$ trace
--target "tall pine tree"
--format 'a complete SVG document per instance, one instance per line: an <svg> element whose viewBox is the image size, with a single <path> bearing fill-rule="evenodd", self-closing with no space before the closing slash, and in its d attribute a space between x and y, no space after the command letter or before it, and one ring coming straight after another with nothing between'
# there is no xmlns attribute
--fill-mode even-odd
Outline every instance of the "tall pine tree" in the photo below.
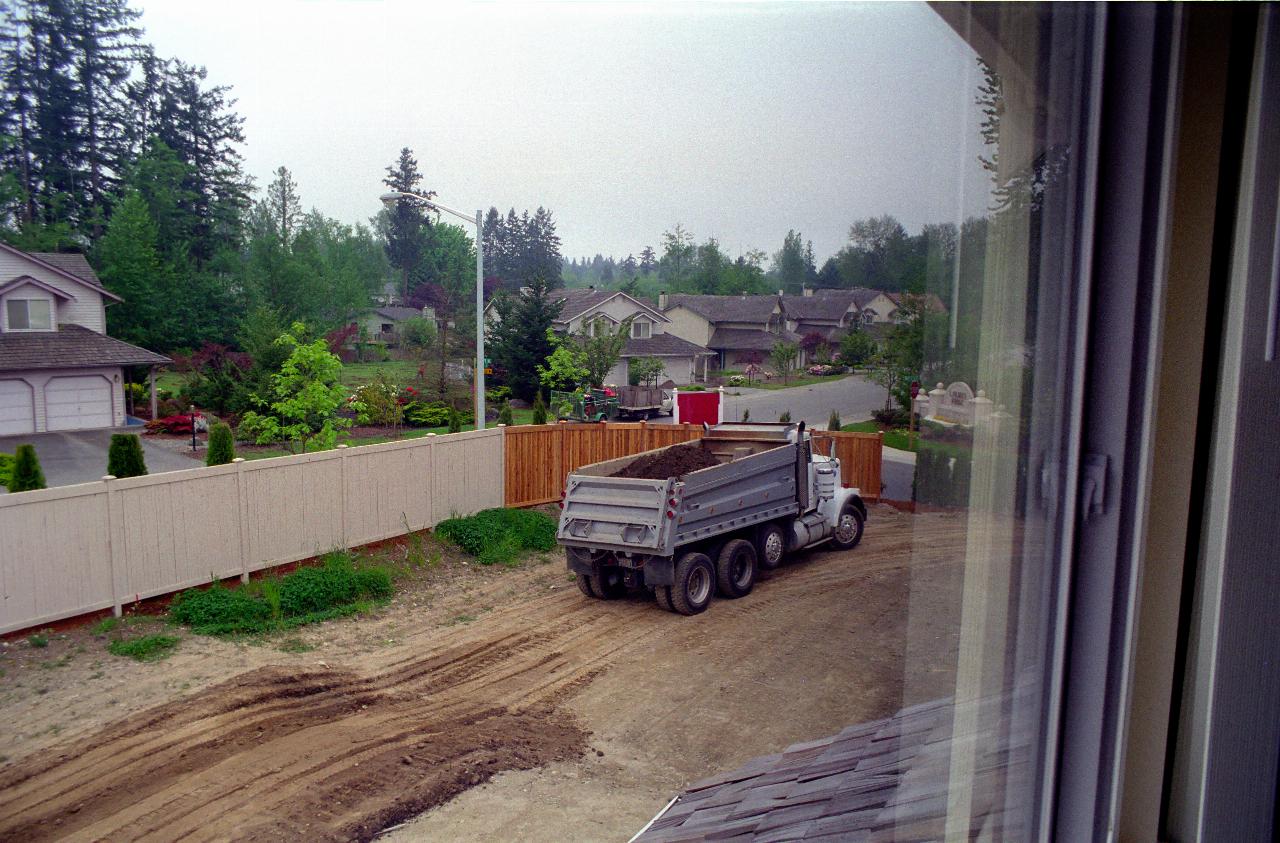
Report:
<svg viewBox="0 0 1280 843"><path fill-rule="evenodd" d="M401 198L385 213L387 221L385 227L386 253L393 267L399 271L401 278L401 296L403 301L408 301L410 290L410 275L418 265L423 249L423 234L429 223L425 204L417 199ZM386 168L387 175L382 182L393 191L412 193L430 199L435 197L435 192L420 188L422 177L411 149L407 147L401 149L397 162Z"/></svg>

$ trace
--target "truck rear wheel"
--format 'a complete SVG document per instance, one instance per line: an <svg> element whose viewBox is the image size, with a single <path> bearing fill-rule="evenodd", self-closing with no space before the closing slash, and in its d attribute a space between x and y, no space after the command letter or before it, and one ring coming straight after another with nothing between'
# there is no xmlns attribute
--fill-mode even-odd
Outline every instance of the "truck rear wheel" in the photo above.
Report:
<svg viewBox="0 0 1280 843"><path fill-rule="evenodd" d="M670 588L670 597L673 610L683 615L692 615L700 613L706 609L711 602L716 580L715 569L711 561L704 553L691 552L683 555L677 563L674 574L674 583Z"/></svg>
<svg viewBox="0 0 1280 843"><path fill-rule="evenodd" d="M785 533L778 524L772 523L762 527L758 533L756 547L759 566L767 570L776 569L782 562L787 543Z"/></svg>
<svg viewBox="0 0 1280 843"><path fill-rule="evenodd" d="M598 599L599 595L594 590L591 577L581 574L576 574L576 580L578 587L583 594L589 598Z"/></svg>
<svg viewBox="0 0 1280 843"><path fill-rule="evenodd" d="M674 611L671 600L671 587L658 585L654 589L654 593L655 599L659 607L670 612Z"/></svg>
<svg viewBox="0 0 1280 843"><path fill-rule="evenodd" d="M607 600L616 599L626 595L627 588L621 571L614 567L601 566L596 573L590 576L591 585L599 598Z"/></svg>
<svg viewBox="0 0 1280 843"><path fill-rule="evenodd" d="M725 544L718 557L716 567L718 593L723 597L734 599L745 596L752 590L756 576L756 552L752 543L743 539L734 539Z"/></svg>

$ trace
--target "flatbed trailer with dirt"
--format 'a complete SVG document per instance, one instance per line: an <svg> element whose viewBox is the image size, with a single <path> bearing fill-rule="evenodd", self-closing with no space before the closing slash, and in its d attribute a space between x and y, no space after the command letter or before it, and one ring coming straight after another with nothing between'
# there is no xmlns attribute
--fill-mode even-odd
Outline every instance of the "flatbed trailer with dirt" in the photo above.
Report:
<svg viewBox="0 0 1280 843"><path fill-rule="evenodd" d="M864 528L867 510L857 489L840 486L840 463L834 456L814 453L812 438L802 424L731 424L710 426L699 440L581 467L568 476L556 539L565 547L567 563L584 595L602 600L620 596L629 588L651 588L660 607L688 616L706 610L715 591L725 598L739 598L752 591L758 567L777 568L786 553L826 543L845 549L858 545Z"/></svg>

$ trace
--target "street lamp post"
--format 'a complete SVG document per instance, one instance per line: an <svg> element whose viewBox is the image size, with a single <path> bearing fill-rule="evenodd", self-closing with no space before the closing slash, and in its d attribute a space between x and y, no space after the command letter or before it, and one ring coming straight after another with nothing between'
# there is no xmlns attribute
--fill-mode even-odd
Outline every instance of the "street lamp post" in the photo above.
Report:
<svg viewBox="0 0 1280 843"><path fill-rule="evenodd" d="M475 386L475 429L482 431L485 427L485 371L483 309L483 254L482 231L483 219L481 210L477 210L474 217L436 202L421 195L403 191L395 191L381 195L381 200L388 209L393 208L398 201L405 199L415 199L438 211L445 212L474 224L476 229L476 341Z"/></svg>

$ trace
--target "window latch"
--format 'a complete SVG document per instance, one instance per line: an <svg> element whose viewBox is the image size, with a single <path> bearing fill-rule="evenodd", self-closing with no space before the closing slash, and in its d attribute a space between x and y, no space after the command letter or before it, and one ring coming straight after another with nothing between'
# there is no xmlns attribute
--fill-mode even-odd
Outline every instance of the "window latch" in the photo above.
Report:
<svg viewBox="0 0 1280 843"><path fill-rule="evenodd" d="M1087 454L1083 466L1081 492L1081 512L1083 520L1087 521L1093 517L1102 515L1105 511L1106 499L1108 456L1101 454Z"/></svg>

